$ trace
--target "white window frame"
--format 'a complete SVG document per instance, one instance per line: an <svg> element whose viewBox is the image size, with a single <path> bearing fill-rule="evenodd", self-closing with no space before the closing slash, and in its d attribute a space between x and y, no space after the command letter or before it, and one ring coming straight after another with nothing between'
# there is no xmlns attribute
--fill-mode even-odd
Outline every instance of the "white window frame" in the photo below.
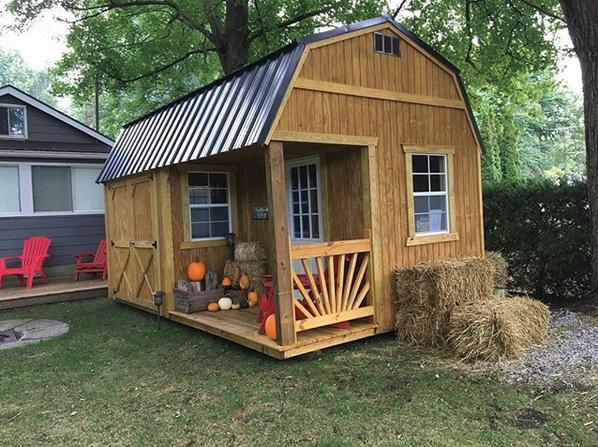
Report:
<svg viewBox="0 0 598 447"><path fill-rule="evenodd" d="M186 172L186 190L189 209L188 208L189 228L189 240L194 242L197 241L225 240L226 237L193 238L192 227L193 223L191 213L192 208L201 208L224 207L225 204L218 204L214 205L210 204L191 204L189 198L189 174L225 174L227 181L227 202L226 204L228 212L228 232L232 234L232 215L231 192L231 186L230 173L226 171L213 171L191 170Z"/></svg>
<svg viewBox="0 0 598 447"><path fill-rule="evenodd" d="M28 126L27 107L24 105L18 104L4 103L0 103L0 108L4 107L15 108L19 108L23 109L24 113L24 135L8 135L0 134L0 139L23 140L28 139ZM10 129L10 123L8 123L9 127Z"/></svg>
<svg viewBox="0 0 598 447"><path fill-rule="evenodd" d="M428 156L442 157L444 160L444 172L433 173L429 171L429 163L428 166L428 172L424 173L418 173L412 172L412 183L414 185L413 178L417 176L426 176L429 181L430 175L437 175L441 174L444 175L444 191L412 192L414 198L416 197L445 196L446 212L446 230L418 232L415 226L415 235L418 237L450 233L451 229L450 219L451 207L449 201L448 163L448 154L430 153L412 153L410 157L417 156ZM413 218L415 222L417 214L431 214L430 212L426 213L416 213L414 207L413 214Z"/></svg>
<svg viewBox="0 0 598 447"><path fill-rule="evenodd" d="M323 214L322 191L322 182L320 164L320 158L316 156L290 160L286 164L287 192L287 208L289 231L289 235L292 243L304 243L323 242ZM294 168L311 164L315 164L316 168L316 176L318 183L317 188L317 195L319 207L318 212L319 238L296 238L294 235L294 228L293 211L292 207L293 203L292 196L292 184L291 169ZM308 193L309 207L311 211L311 198Z"/></svg>
<svg viewBox="0 0 598 447"><path fill-rule="evenodd" d="M0 161L0 166L18 166L19 182L20 205L21 211L18 213L0 213L0 218L5 217L21 217L44 216L59 216L82 215L104 215L104 209L99 210L73 211L34 212L33 195L32 172L32 166L50 166L76 168L88 168L101 169L101 165L97 164L61 163L31 162L10 162ZM74 195L74 190L72 189L70 194ZM74 189L74 184L70 186Z"/></svg>

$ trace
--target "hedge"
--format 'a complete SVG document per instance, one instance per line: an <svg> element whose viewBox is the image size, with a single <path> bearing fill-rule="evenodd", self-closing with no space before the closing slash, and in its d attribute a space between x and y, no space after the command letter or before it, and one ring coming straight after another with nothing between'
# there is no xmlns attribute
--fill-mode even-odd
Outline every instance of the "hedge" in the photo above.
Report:
<svg viewBox="0 0 598 447"><path fill-rule="evenodd" d="M484 209L486 249L501 252L509 264L509 289L532 294L538 297L553 295L564 297L579 297L589 290L591 255L589 209L585 181L564 179L557 181L545 179L529 179L512 183L500 183L484 187Z"/></svg>

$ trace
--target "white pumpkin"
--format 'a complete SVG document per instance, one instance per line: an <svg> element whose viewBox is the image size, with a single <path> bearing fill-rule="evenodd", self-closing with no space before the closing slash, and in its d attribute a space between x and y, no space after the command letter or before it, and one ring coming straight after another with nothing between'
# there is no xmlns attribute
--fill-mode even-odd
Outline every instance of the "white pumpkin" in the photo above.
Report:
<svg viewBox="0 0 598 447"><path fill-rule="evenodd" d="M223 297L218 300L218 305L221 311L222 310L227 310L231 309L232 305L232 301L231 298L227 297Z"/></svg>

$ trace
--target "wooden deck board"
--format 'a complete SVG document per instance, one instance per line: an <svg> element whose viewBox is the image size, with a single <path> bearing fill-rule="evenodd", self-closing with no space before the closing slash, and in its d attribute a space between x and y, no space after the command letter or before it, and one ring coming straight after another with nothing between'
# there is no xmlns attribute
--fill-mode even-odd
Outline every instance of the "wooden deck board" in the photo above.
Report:
<svg viewBox="0 0 598 447"><path fill-rule="evenodd" d="M272 357L280 359L288 358L348 342L375 335L376 331L376 325L366 321L353 321L350 329L337 329L329 327L314 329L302 332L297 335L297 342L289 346L280 346L274 341L263 335L258 334L257 308L221 312L200 312L189 314L178 312L169 312L170 318L175 321L204 331L263 353Z"/></svg>
<svg viewBox="0 0 598 447"><path fill-rule="evenodd" d="M11 287L0 289L0 310L28 306L38 304L44 304L101 297L107 295L107 283L99 279L85 280L77 282L60 280L46 284L36 284L30 289L23 287Z"/></svg>

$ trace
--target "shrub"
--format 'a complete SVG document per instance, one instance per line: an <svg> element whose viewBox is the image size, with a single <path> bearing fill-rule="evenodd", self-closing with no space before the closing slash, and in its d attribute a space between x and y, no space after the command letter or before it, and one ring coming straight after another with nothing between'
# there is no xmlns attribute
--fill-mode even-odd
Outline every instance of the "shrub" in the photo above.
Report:
<svg viewBox="0 0 598 447"><path fill-rule="evenodd" d="M529 179L524 181L491 185L484 187L484 212L486 249L501 252L509 266L509 289L533 294L538 297L553 295L564 297L579 296L589 289L591 255L589 209L585 181L562 179L558 181L543 179Z"/></svg>

